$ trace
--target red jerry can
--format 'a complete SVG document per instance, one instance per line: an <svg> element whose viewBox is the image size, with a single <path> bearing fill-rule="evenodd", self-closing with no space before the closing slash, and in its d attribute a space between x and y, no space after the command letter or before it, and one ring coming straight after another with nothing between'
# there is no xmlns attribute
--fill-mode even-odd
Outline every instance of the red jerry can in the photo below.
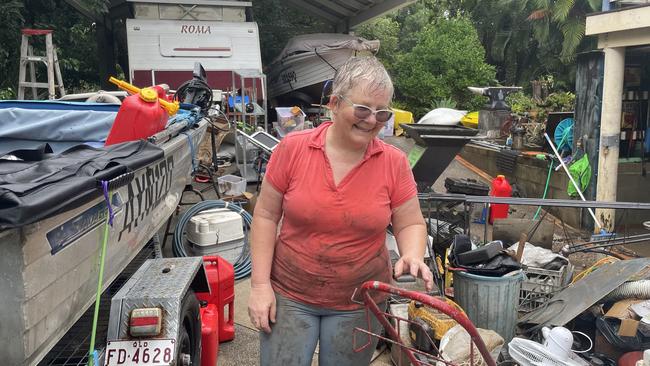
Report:
<svg viewBox="0 0 650 366"><path fill-rule="evenodd" d="M219 313L216 304L206 304L208 305L200 308L202 337L201 340L202 347L201 352L201 366L213 366L217 365L219 346Z"/></svg>
<svg viewBox="0 0 650 366"><path fill-rule="evenodd" d="M131 95L125 98L119 109L115 120L107 138L105 145L106 146L128 141L132 141L147 138L163 130L168 122L168 114L161 106L158 98L159 94L157 90L152 88L141 88L138 93Z"/></svg>
<svg viewBox="0 0 650 366"><path fill-rule="evenodd" d="M234 268L228 261L218 256L203 256L204 266L210 287L210 293L196 293L198 301L206 301L207 303L216 305L218 314L219 334L218 338L219 342L224 342L233 340L235 335L234 326Z"/></svg>
<svg viewBox="0 0 650 366"><path fill-rule="evenodd" d="M490 195L494 197L511 197L512 193L512 188L506 179L504 175L498 175L492 182ZM509 205L507 204L491 204L490 207L489 223L492 225L495 219L502 219L508 217Z"/></svg>

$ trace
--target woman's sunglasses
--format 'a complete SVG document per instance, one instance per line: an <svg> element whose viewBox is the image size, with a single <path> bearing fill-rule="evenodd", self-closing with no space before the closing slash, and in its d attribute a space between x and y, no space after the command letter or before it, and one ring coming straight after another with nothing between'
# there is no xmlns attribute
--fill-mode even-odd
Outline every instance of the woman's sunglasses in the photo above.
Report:
<svg viewBox="0 0 650 366"><path fill-rule="evenodd" d="M372 115L374 115L377 122L384 123L391 119L394 113L392 110L388 109L375 110L367 106L359 104L352 103L348 98L340 94L339 97L348 103L352 105L354 111L354 115L356 118L364 120L368 118Z"/></svg>

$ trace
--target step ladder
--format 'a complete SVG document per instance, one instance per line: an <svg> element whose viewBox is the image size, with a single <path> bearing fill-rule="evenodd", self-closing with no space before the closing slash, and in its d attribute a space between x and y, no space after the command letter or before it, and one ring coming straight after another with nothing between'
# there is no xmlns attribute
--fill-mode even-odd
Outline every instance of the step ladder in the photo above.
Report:
<svg viewBox="0 0 650 366"><path fill-rule="evenodd" d="M60 97L65 96L65 91L58 61L58 57L52 39L53 30L41 29L22 29L21 51L20 62L18 92L18 100L25 99L25 90L29 88L32 94L32 99L39 99L37 89L48 89L48 99L52 100L56 98L56 91L57 87ZM30 45L30 37L36 37L39 36L45 36L45 41L46 49L45 56L39 56L34 54L32 45ZM43 82L37 82L35 64L39 62L43 62L47 69L47 83ZM26 81L28 65L29 67L30 81Z"/></svg>

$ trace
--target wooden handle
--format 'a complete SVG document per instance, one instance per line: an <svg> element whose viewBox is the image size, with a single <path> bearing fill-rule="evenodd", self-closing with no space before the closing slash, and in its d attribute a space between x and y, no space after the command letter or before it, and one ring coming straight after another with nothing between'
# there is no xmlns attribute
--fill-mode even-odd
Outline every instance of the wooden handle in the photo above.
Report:
<svg viewBox="0 0 650 366"><path fill-rule="evenodd" d="M516 256L516 260L521 263L521 259L523 255L524 250L526 241L527 239L527 235L526 233L522 233L518 244Z"/></svg>

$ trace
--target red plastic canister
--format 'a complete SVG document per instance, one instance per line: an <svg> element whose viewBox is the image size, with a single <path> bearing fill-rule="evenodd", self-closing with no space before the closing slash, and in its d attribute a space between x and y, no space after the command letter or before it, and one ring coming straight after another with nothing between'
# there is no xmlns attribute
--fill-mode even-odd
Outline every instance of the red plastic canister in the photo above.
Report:
<svg viewBox="0 0 650 366"><path fill-rule="evenodd" d="M506 179L504 175L498 175L492 182L491 190L490 195L496 197L511 197L512 192L512 188ZM501 219L508 217L509 204L491 204L490 207L489 223L492 225L495 219Z"/></svg>
<svg viewBox="0 0 650 366"><path fill-rule="evenodd" d="M204 266L211 290L210 293L195 293L199 301L204 301L217 306L219 330L218 342L223 342L233 340L235 335L234 324L234 268L228 261L218 256L203 256ZM226 316L226 309L227 311L227 319Z"/></svg>
<svg viewBox="0 0 650 366"><path fill-rule="evenodd" d="M201 340L202 347L201 354L201 365L217 365L219 348L219 321L218 323L219 315L216 304L209 304L201 309L200 308L202 337Z"/></svg>
<svg viewBox="0 0 650 366"><path fill-rule="evenodd" d="M139 93L130 96L124 99L119 109L116 117L105 144L107 146L123 142L137 140L147 138L164 129L168 120L168 114L160 105L158 99L158 91L152 88L142 88Z"/></svg>

